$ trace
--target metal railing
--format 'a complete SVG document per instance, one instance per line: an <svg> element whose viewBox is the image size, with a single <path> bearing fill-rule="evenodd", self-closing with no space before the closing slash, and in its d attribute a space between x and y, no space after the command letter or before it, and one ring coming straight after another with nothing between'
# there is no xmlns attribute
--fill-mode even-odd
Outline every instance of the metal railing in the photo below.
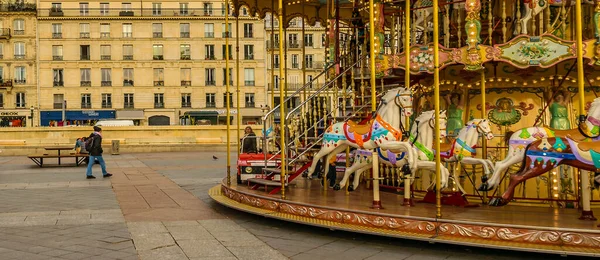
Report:
<svg viewBox="0 0 600 260"><path fill-rule="evenodd" d="M53 87L60 87L64 86L64 81L53 81Z"/></svg>
<svg viewBox="0 0 600 260"><path fill-rule="evenodd" d="M180 32L180 38L190 38L190 32Z"/></svg>
<svg viewBox="0 0 600 260"><path fill-rule="evenodd" d="M101 55L101 60L111 60L111 55Z"/></svg>
<svg viewBox="0 0 600 260"><path fill-rule="evenodd" d="M137 8L133 9L113 8L62 8L58 9L48 8L46 9L38 9L37 12L39 17L49 17L53 16L74 17L86 16L95 17L120 17L124 16L139 17L154 17L158 16L167 17L200 17L204 16L221 17L225 16L223 9L219 8L188 8L184 9L176 8ZM35 12L36 10L35 4L33 4L32 8L23 11L30 11ZM0 8L7 9L4 5L0 5Z"/></svg>
<svg viewBox="0 0 600 260"><path fill-rule="evenodd" d="M80 34L80 38L85 39L91 38L90 37L90 33L88 32L81 32Z"/></svg>
<svg viewBox="0 0 600 260"><path fill-rule="evenodd" d="M112 86L112 81L101 81L101 86L104 86L102 87L107 86Z"/></svg>
<svg viewBox="0 0 600 260"><path fill-rule="evenodd" d="M182 102L181 107L184 108L191 108L191 102Z"/></svg>
<svg viewBox="0 0 600 260"><path fill-rule="evenodd" d="M181 55L180 58L180 60L191 60L191 55Z"/></svg>
<svg viewBox="0 0 600 260"><path fill-rule="evenodd" d="M162 55L153 55L153 60L163 60L164 58L164 56Z"/></svg>
<svg viewBox="0 0 600 260"><path fill-rule="evenodd" d="M58 61L59 61L63 60L63 56L53 56L53 60Z"/></svg>
<svg viewBox="0 0 600 260"><path fill-rule="evenodd" d="M81 103L81 107L82 109L87 108L91 108L91 103Z"/></svg>
<svg viewBox="0 0 600 260"><path fill-rule="evenodd" d="M134 81L132 80L123 80L123 86L134 86Z"/></svg>
<svg viewBox="0 0 600 260"><path fill-rule="evenodd" d="M133 55L123 55L123 60L133 60Z"/></svg>
<svg viewBox="0 0 600 260"><path fill-rule="evenodd" d="M102 102L102 103L101 107L104 108L112 108L112 103L110 103Z"/></svg>
<svg viewBox="0 0 600 260"><path fill-rule="evenodd" d="M90 55L80 55L80 60L90 60Z"/></svg>
<svg viewBox="0 0 600 260"><path fill-rule="evenodd" d="M8 28L1 28L0 31L0 38L7 39L9 39L11 36L11 30Z"/></svg>
<svg viewBox="0 0 600 260"><path fill-rule="evenodd" d="M154 81L154 86L164 86L164 81Z"/></svg>
<svg viewBox="0 0 600 260"><path fill-rule="evenodd" d="M90 87L91 85L91 81L80 81L80 86L83 87Z"/></svg>
<svg viewBox="0 0 600 260"><path fill-rule="evenodd" d="M182 79L181 84L181 86L191 86L191 81L187 81L189 80L183 81Z"/></svg>
<svg viewBox="0 0 600 260"><path fill-rule="evenodd" d="M129 109L134 108L134 103L126 102L124 104L124 108L131 108Z"/></svg>
<svg viewBox="0 0 600 260"><path fill-rule="evenodd" d="M56 102L54 103L53 104L53 108L56 109L62 109L63 105L63 102Z"/></svg>
<svg viewBox="0 0 600 260"><path fill-rule="evenodd" d="M216 106L216 102L206 102L206 107L209 108L215 108Z"/></svg>
<svg viewBox="0 0 600 260"><path fill-rule="evenodd" d="M36 13L37 7L35 3L24 3L20 2L18 3L1 3L0 6L0 11L3 12L32 12Z"/></svg>
<svg viewBox="0 0 600 260"><path fill-rule="evenodd" d="M62 38L62 33L52 33L52 38L54 39L58 39Z"/></svg>
<svg viewBox="0 0 600 260"><path fill-rule="evenodd" d="M154 108L164 108L164 103L154 103Z"/></svg>
<svg viewBox="0 0 600 260"><path fill-rule="evenodd" d="M214 32L205 32L204 35L205 38L214 38Z"/></svg>
<svg viewBox="0 0 600 260"><path fill-rule="evenodd" d="M153 32L153 38L163 38L163 33L161 32Z"/></svg>

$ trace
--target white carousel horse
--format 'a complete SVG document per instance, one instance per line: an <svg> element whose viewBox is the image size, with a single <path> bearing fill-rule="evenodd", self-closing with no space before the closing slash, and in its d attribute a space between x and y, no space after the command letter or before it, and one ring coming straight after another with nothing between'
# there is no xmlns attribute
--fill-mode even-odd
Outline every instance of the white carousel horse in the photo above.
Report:
<svg viewBox="0 0 600 260"><path fill-rule="evenodd" d="M390 141L402 141L402 132L398 129L402 129L402 120L412 114L412 96L410 89L400 88L396 88L389 91L382 97L380 107L372 119L366 124L361 125L350 120L347 122L339 122L332 125L325 132L321 146L321 149L313 158L312 164L308 170L308 176L311 176L314 171L317 164L322 157L327 156L325 162L329 162L332 157L343 151L349 146L357 148L368 149L378 148L380 144ZM404 146L398 150L409 152L409 155L413 153L409 143L403 142ZM416 161L413 155L413 160L410 165L416 168ZM329 166L324 168L324 176L327 176Z"/></svg>
<svg viewBox="0 0 600 260"><path fill-rule="evenodd" d="M354 172L356 172L353 184L349 185L349 190L353 190L358 187L361 174L366 171L372 168L372 153L366 150L358 149L355 152L354 162L352 166L346 170L343 178L340 183L334 186L334 189L338 190L346 186L349 176ZM411 127L411 138L419 133L417 137L417 142L425 142L425 136L433 136L434 128L432 124L433 120L435 120L434 110L422 112L415 120L416 123ZM383 149L381 148L376 148L376 152L383 163L389 166L401 167L407 164L409 155L405 152L399 153L395 153L390 150ZM447 121L446 120L446 111L442 111L440 114L440 126L445 130ZM441 131L443 137L445 137L445 131ZM425 164L421 164L426 168L430 165ZM418 163L417 168L422 165Z"/></svg>
<svg viewBox="0 0 600 260"><path fill-rule="evenodd" d="M542 138L561 137L565 137L569 135L577 141L588 139L599 140L600 118L600 98L596 98L592 103L585 122L581 124L577 128L569 130L558 130L542 127L530 127L521 129L513 133L508 141L508 152L505 159L496 163L493 175L489 178L487 182L482 184L478 189L483 191L490 190L496 187L500 184L502 174L512 165L523 162L525 155L525 148L531 143Z"/></svg>
<svg viewBox="0 0 600 260"><path fill-rule="evenodd" d="M543 0L539 1L535 0L523 0L524 4L523 13L524 13L521 19L517 22L521 22L521 32L517 32L517 27L515 26L514 34L527 34L527 26L531 18L537 15L545 9L551 6L556 6L558 7L563 6L567 7L568 6L573 6L576 4L575 0ZM582 4L586 4L593 5L595 0L582 0Z"/></svg>
<svg viewBox="0 0 600 260"><path fill-rule="evenodd" d="M417 0L412 7L415 10L413 11L417 18L413 22L414 26L419 30L425 31L423 24L424 20L427 23L426 28L429 32L433 31L433 23L428 20L433 19L431 15L433 7L433 2L430 0ZM465 2L460 2L458 3L453 3L452 6L454 10L461 9L465 9Z"/></svg>

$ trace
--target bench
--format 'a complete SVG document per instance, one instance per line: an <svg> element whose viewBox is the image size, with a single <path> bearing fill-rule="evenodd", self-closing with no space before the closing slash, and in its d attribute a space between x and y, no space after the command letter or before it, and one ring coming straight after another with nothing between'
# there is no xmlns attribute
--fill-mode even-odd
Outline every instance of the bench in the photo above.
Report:
<svg viewBox="0 0 600 260"><path fill-rule="evenodd" d="M40 155L29 155L28 158L30 159L40 167L43 167L44 161L44 159L53 158L58 158L59 160L59 164L57 165L61 165L60 160L60 158L75 158L76 167L83 163L85 159L89 157L89 154L68 154L54 155L42 154Z"/></svg>

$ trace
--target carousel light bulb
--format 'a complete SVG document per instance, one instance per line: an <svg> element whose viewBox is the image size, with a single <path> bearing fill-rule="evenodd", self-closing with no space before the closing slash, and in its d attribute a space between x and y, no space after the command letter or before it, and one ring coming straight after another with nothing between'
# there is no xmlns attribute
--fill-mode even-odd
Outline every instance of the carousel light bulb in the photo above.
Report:
<svg viewBox="0 0 600 260"><path fill-rule="evenodd" d="M494 82L494 78L490 78L489 80L490 82Z"/></svg>
<svg viewBox="0 0 600 260"><path fill-rule="evenodd" d="M556 191L557 189L558 191L558 187L555 186L555 187L552 188Z"/></svg>
<svg viewBox="0 0 600 260"><path fill-rule="evenodd" d="M558 196L558 194L554 194L554 197L557 198Z"/></svg>
<svg viewBox="0 0 600 260"><path fill-rule="evenodd" d="M524 87L525 86L529 84L526 82L523 83Z"/></svg>
<svg viewBox="0 0 600 260"><path fill-rule="evenodd" d="M556 183L558 181L555 179L553 179L553 182Z"/></svg>
<svg viewBox="0 0 600 260"><path fill-rule="evenodd" d="M476 82L476 85L479 86L480 84L480 82Z"/></svg>
<svg viewBox="0 0 600 260"><path fill-rule="evenodd" d="M537 80L533 80L532 83L535 84L537 83Z"/></svg>
<svg viewBox="0 0 600 260"><path fill-rule="evenodd" d="M471 88L472 86L470 83L468 86L467 84L467 88Z"/></svg>
<svg viewBox="0 0 600 260"><path fill-rule="evenodd" d="M508 78L506 78L505 81L508 82L511 80Z"/></svg>
<svg viewBox="0 0 600 260"><path fill-rule="evenodd" d="M590 82L594 82L594 79L590 79Z"/></svg>
<svg viewBox="0 0 600 260"><path fill-rule="evenodd" d="M562 76L558 76L558 79L561 80L564 78Z"/></svg>
<svg viewBox="0 0 600 260"><path fill-rule="evenodd" d="M459 86L461 86L461 87L465 85L462 83L460 83Z"/></svg>

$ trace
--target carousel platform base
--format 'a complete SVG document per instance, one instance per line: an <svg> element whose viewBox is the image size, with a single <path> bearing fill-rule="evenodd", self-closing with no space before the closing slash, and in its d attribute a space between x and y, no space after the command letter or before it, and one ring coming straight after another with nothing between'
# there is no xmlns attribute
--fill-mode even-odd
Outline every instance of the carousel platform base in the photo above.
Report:
<svg viewBox="0 0 600 260"><path fill-rule="evenodd" d="M600 230L595 222L578 220L580 213L577 209L563 209L509 205L502 207L493 207L485 205L470 208L447 206L442 207L442 218L435 218L436 212L435 205L419 203L412 207L403 207L403 196L397 194L381 192L382 209L371 209L373 192L362 187L348 194L344 191L324 190L318 180L301 179L293 182L286 190L285 199L281 200L281 194L269 195L263 190L250 190L247 185L221 184L210 189L209 194L216 202L231 208L266 217L325 228L407 239L421 240L433 243L444 243L513 250L547 253L562 255L600 256Z"/></svg>

